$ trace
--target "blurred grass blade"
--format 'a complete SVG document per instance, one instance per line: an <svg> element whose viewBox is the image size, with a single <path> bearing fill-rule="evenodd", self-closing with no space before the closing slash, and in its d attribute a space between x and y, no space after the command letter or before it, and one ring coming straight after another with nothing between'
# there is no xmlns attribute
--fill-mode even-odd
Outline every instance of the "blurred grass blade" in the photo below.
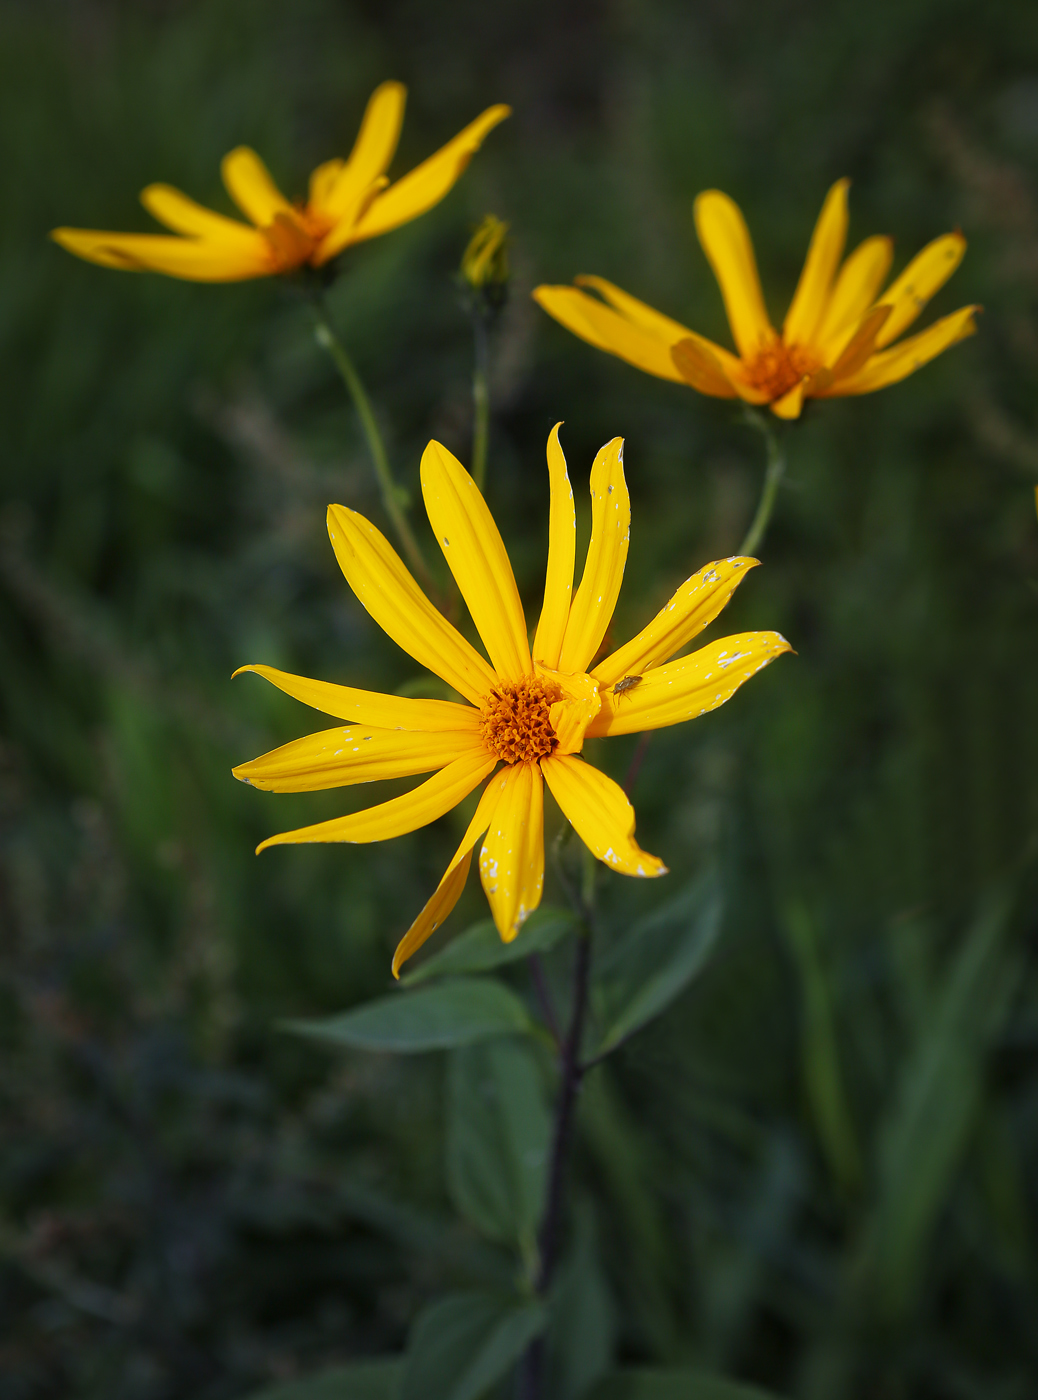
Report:
<svg viewBox="0 0 1038 1400"><path fill-rule="evenodd" d="M684 888L676 897L636 923L601 960L593 973L592 1003L596 1024L603 1029L593 1053L606 1054L660 1013L682 992L695 975L702 969L720 934L724 901L717 871L709 870Z"/></svg>
<svg viewBox="0 0 1038 1400"><path fill-rule="evenodd" d="M309 1021L297 1020L283 1023L283 1029L330 1044L374 1051L413 1053L468 1045L487 1038L529 1030L531 1022L521 1000L504 985L491 978L458 978L415 992L402 992L383 997L331 1018Z"/></svg>
<svg viewBox="0 0 1038 1400"><path fill-rule="evenodd" d="M480 1400L520 1357L530 1343L544 1328L548 1319L544 1305L484 1293L470 1292L451 1294L429 1305L417 1318L410 1335L398 1400Z"/></svg>
<svg viewBox="0 0 1038 1400"><path fill-rule="evenodd" d="M862 1168L852 1116L847 1099L840 1065L833 1005L827 973L821 958L815 926L809 910L800 901L792 901L787 908L785 924L800 980L802 1011L801 1052L804 1087L819 1141L835 1180L846 1193L854 1192L861 1184Z"/></svg>
<svg viewBox="0 0 1038 1400"><path fill-rule="evenodd" d="M690 1369L635 1369L622 1371L608 1378L592 1392L590 1400L778 1400L774 1393L749 1385Z"/></svg>
<svg viewBox="0 0 1038 1400"><path fill-rule="evenodd" d="M879 1134L879 1194L865 1232L859 1268L879 1316L890 1321L906 1317L918 1300L930 1238L947 1202L974 1129L982 1099L984 1063L989 1049L1004 1021L1021 968L1019 953L1006 946L1012 906L1011 893L1001 890L990 898L955 956L933 1000L931 1013L901 1074L889 1115Z"/></svg>
<svg viewBox="0 0 1038 1400"><path fill-rule="evenodd" d="M536 1256L536 1232L543 1210L551 1122L542 1078L530 1044L510 1037L454 1050L450 1058L447 1133L447 1180L455 1206L472 1225L488 1238L517 1248L531 1270Z"/></svg>
<svg viewBox="0 0 1038 1400"><path fill-rule="evenodd" d="M398 1400L404 1364L395 1357L329 1368L311 1376L267 1387L250 1395L249 1400Z"/></svg>
<svg viewBox="0 0 1038 1400"><path fill-rule="evenodd" d="M575 916L568 911L549 907L543 907L530 915L516 938L510 943L503 942L492 920L483 920L463 932L444 948L401 977L403 985L412 986L435 977L483 972L513 962L531 954L549 952L575 924Z"/></svg>

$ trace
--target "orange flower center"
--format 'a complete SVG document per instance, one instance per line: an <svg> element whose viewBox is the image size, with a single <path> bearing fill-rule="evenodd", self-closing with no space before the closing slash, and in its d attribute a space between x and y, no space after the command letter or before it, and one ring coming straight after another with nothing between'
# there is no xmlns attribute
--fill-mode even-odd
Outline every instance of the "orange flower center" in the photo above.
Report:
<svg viewBox="0 0 1038 1400"><path fill-rule="evenodd" d="M263 229L271 250L278 272L291 270L308 261L321 240L328 231L333 221L323 214L316 213L304 205L294 205L292 214L278 213L271 224Z"/></svg>
<svg viewBox="0 0 1038 1400"><path fill-rule="evenodd" d="M537 760L553 753L559 742L550 721L550 706L561 697L556 687L533 678L525 678L517 682L499 685L489 695L482 710L480 724L482 738L488 749L508 764Z"/></svg>
<svg viewBox="0 0 1038 1400"><path fill-rule="evenodd" d="M787 345L777 337L759 350L755 358L745 366L746 379L754 388L766 394L769 402L777 400L787 393L806 376L813 374L819 367L820 363L817 358L803 347L795 344Z"/></svg>

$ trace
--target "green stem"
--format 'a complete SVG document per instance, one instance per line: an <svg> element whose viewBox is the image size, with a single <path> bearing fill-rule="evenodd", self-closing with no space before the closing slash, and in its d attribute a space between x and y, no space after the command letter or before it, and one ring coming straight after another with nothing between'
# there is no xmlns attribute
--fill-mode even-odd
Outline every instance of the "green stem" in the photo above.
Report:
<svg viewBox="0 0 1038 1400"><path fill-rule="evenodd" d="M786 470L786 456L781 443L768 415L748 406L745 419L762 434L766 442L767 461L763 487L755 515L738 551L739 555L753 555L763 541L774 507L778 491Z"/></svg>
<svg viewBox="0 0 1038 1400"><path fill-rule="evenodd" d="M315 340L331 357L356 407L372 461L384 508L413 569L427 589L434 590L434 583L403 509L404 494L394 481L385 448L368 394L350 357L331 324L322 301L314 299Z"/></svg>
<svg viewBox="0 0 1038 1400"><path fill-rule="evenodd" d="M472 315L475 353L472 386L474 412L472 448L472 477L482 493L485 487L490 420L489 365L489 341L487 321L477 309Z"/></svg>

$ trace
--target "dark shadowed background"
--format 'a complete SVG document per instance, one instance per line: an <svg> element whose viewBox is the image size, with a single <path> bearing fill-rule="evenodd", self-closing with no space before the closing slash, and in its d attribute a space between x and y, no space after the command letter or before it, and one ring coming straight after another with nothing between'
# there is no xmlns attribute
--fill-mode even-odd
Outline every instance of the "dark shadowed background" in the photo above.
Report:
<svg viewBox="0 0 1038 1400"><path fill-rule="evenodd" d="M792 471L758 569L723 618L724 631L777 626L797 648L715 714L657 736L636 784L639 839L682 879L718 853L728 874L726 933L707 971L665 1017L629 1044L585 1098L577 1166L578 1217L595 1238L604 1298L597 1342L623 1361L695 1362L811 1400L1027 1400L1038 1392L1038 1017L1033 856L1038 821L1038 12L1032 2L647 0L113 3L0 2L0 424L0 1395L5 1400L227 1400L335 1361L399 1349L422 1302L488 1266L452 1210L443 1178L440 1057L330 1056L278 1030L279 1019L337 1011L388 988L390 952L454 851L460 814L386 846L252 850L263 836L368 804L364 789L272 799L232 782L231 765L317 727L312 712L233 668L249 660L371 688L398 689L416 675L349 594L323 532L325 504L339 500L383 520L354 416L293 289L275 281L212 287L107 271L76 261L45 240L54 224L147 230L137 190L163 180L225 210L218 159L239 142L256 146L291 195L318 162L349 150L368 93L387 76L411 88L397 171L407 170L493 101L514 106L450 197L430 215L347 256L330 305L375 399L399 476L414 489L421 448L432 435L469 460L471 335L452 276L471 227L488 210L511 222L514 287L494 345L490 497L532 616L539 606L548 516L544 440L558 418L579 503L596 447L623 433L633 539L615 635L630 635L692 570L738 546L761 480L761 442L731 406L649 378L573 339L529 301L531 286L594 271L727 344L720 296L691 229L695 192L721 186L747 213L773 318L781 318L826 188L851 175L851 238L892 233L899 268L928 239L959 225L970 241L965 263L925 317L981 301L980 333L901 385L870 397L814 404L789 436ZM665 895L607 875L604 897L617 920ZM485 910L474 878L447 936ZM619 775L633 747L624 739L594 755Z"/></svg>

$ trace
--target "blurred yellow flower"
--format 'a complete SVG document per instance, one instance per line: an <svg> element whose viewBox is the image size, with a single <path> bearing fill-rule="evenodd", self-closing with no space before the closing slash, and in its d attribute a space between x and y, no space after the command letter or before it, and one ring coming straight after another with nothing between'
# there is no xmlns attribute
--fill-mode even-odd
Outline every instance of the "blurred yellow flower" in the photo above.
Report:
<svg viewBox="0 0 1038 1400"><path fill-rule="evenodd" d="M481 494L461 464L441 444L430 442L421 461L422 490L430 522L489 657L489 662L433 607L384 537L361 515L340 505L329 507L329 535L341 569L360 602L395 643L458 692L468 703L377 694L295 676L261 665L243 667L347 725L302 738L232 770L239 779L268 791L298 792L434 772L413 791L363 811L269 838L261 844L380 841L418 829L444 815L489 777L473 817L441 883L395 951L394 974L444 920L462 894L474 847L483 836L479 871L498 931L508 942L541 900L544 868L543 781L587 847L614 871L651 878L665 873L664 865L634 842L635 811L615 781L579 757L586 736L626 734L675 724L721 706L746 680L790 647L776 632L750 632L724 638L680 660L670 660L721 612L755 559L736 557L713 563L688 579L646 629L595 665L623 580L629 538L630 510L619 437L599 450L591 470L592 531L582 580L574 595L575 503L555 426L547 448L551 495L544 603L531 648L522 605L505 546Z"/></svg>
<svg viewBox="0 0 1038 1400"><path fill-rule="evenodd" d="M507 252L507 238L509 225L489 213L477 227L462 256L460 270L463 281L474 290L504 285L510 279Z"/></svg>
<svg viewBox="0 0 1038 1400"><path fill-rule="evenodd" d="M385 82L371 96L350 158L326 161L311 174L307 202L289 203L256 153L247 147L238 147L222 160L221 174L230 197L251 222L247 224L205 208L169 185L151 184L140 195L146 210L178 236L122 233L64 228L55 229L50 236L68 251L100 265L128 270L153 271L184 279L208 282L238 281L287 272L301 266L321 267L350 245L387 232L425 213L448 193L489 131L511 113L506 105L493 105L436 153L391 186L385 174L396 150L403 119L406 88L397 82Z"/></svg>
<svg viewBox="0 0 1038 1400"><path fill-rule="evenodd" d="M766 310L749 232L738 206L725 194L713 189L697 196L694 214L699 240L719 282L738 356L665 316L600 277L578 277L578 287L539 286L532 295L549 314L578 336L660 378L687 383L704 394L769 406L780 418L798 418L805 398L865 394L899 381L975 330L976 306L966 306L906 340L893 344L957 268L967 244L959 231L938 237L917 255L883 295L878 295L892 263L892 240L884 236L867 237L840 266L848 228L847 179L841 179L830 189L815 227L807 257L780 334L772 326ZM602 300L578 288L590 287Z"/></svg>

